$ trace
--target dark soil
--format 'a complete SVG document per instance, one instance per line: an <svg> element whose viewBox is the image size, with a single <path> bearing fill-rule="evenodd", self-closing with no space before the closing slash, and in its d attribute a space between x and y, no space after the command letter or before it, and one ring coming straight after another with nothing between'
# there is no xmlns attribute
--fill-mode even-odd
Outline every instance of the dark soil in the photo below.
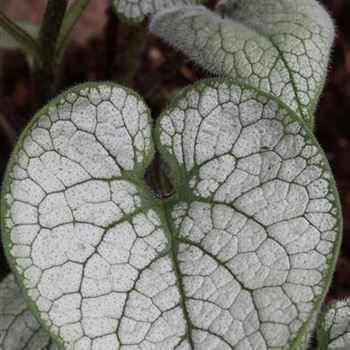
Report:
<svg viewBox="0 0 350 350"><path fill-rule="evenodd" d="M341 251L333 281L329 294L329 298L342 298L350 296L350 23L349 19L350 11L350 2L347 0L323 0L333 17L337 28L337 36L333 51L328 79L323 95L321 99L316 117L316 136L324 150L329 161L336 181L342 205L344 221L343 242Z"/></svg>
<svg viewBox="0 0 350 350"><path fill-rule="evenodd" d="M113 80L129 85L140 93L146 100L156 117L179 89L199 79L208 76L191 64L182 56L155 38L148 36L145 28L135 29L121 22L107 11L106 15L107 19L104 34L91 39L83 46L69 45L60 66L57 92L78 83L99 80ZM333 51L329 74L325 89L320 101L316 119L316 135L324 150L333 170L342 203L344 219L344 235L341 253L328 298L342 298L350 295L350 126L350 0L324 0L323 2L331 13L337 26L337 36ZM21 53L0 53L0 178L1 180L9 156L19 134L34 113L30 73L28 63ZM128 55L138 57L130 68L130 60L120 53L125 51L130 41L139 41L144 42L140 50L128 51ZM0 278L7 274L9 270L1 251L0 260Z"/></svg>

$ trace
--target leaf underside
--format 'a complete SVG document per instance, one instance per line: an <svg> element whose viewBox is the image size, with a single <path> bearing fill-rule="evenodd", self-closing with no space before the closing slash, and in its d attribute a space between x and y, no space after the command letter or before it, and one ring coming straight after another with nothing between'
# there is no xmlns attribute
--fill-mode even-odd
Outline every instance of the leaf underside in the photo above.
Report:
<svg viewBox="0 0 350 350"><path fill-rule="evenodd" d="M350 348L350 298L345 300L338 300L334 301L327 306L321 315L319 324L318 329L318 340L319 344L318 349L321 350L346 350Z"/></svg>
<svg viewBox="0 0 350 350"><path fill-rule="evenodd" d="M121 17L130 22L135 23L139 23L143 21L147 16L155 14L158 11L164 8L179 6L194 5L200 2L200 0L135 0L111 0L113 8L116 14Z"/></svg>
<svg viewBox="0 0 350 350"><path fill-rule="evenodd" d="M152 32L183 52L208 71L247 83L278 98L285 103L311 126L313 125L313 116L320 93L323 87L334 31L330 17L322 7L314 0L228 0L219 2L218 7L220 14L211 11L202 6L193 6L165 9L154 16L150 26Z"/></svg>
<svg viewBox="0 0 350 350"><path fill-rule="evenodd" d="M18 286L13 275L11 274L0 283L0 348L3 350L18 350L22 349L31 350L58 350L57 346L53 344L49 337L34 317L32 313L28 308L21 294Z"/></svg>
<svg viewBox="0 0 350 350"><path fill-rule="evenodd" d="M328 286L339 247L341 227L337 195L327 161L312 135L295 114L277 101L249 87L217 79L201 82L185 90L159 118L154 134L158 149L177 177L177 187L173 196L165 200L156 199L143 183L144 170L153 158L152 128L147 107L134 92L113 84L88 84L76 87L61 95L40 111L24 132L10 161L3 187L2 226L4 244L10 264L17 275L29 306L62 349L197 350L297 349L308 337L307 332Z"/></svg>
<svg viewBox="0 0 350 350"><path fill-rule="evenodd" d="M22 47L20 43L16 40L2 28L0 26L0 50L18 50L22 49ZM17 21L16 24L22 28L24 30L31 36L34 38L37 38L39 31L40 26L34 23L25 21Z"/></svg>

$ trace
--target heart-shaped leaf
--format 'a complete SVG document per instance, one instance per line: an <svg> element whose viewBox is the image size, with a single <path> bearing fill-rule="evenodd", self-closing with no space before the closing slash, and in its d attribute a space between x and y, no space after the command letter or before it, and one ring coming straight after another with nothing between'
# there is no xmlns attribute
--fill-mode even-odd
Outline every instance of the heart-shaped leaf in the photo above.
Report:
<svg viewBox="0 0 350 350"><path fill-rule="evenodd" d="M327 306L324 311L321 315L318 330L318 350L348 350L350 347L350 298L345 300L338 300L334 301Z"/></svg>
<svg viewBox="0 0 350 350"><path fill-rule="evenodd" d="M63 349L196 350L298 349L308 339L308 331L328 287L339 248L341 224L337 195L327 161L314 138L297 115L278 101L249 87L227 81L214 79L203 81L185 90L159 118L154 136L159 150L176 176L176 191L169 199L155 199L142 180L144 170L153 156L149 111L138 96L123 87L103 83L79 86L61 95L40 112L24 132L10 162L3 188L2 219L5 247L12 267L20 277L22 286L31 301L30 306Z"/></svg>
<svg viewBox="0 0 350 350"><path fill-rule="evenodd" d="M185 53L196 62L211 72L251 84L257 88L278 97L310 124L313 125L313 115L324 81L334 29L328 14L315 0L224 0L218 5L222 16L209 10L202 6L176 8L163 10L155 16L150 26L151 31Z"/></svg>
<svg viewBox="0 0 350 350"><path fill-rule="evenodd" d="M32 314L32 312L28 309L13 275L11 274L0 283L0 348L3 350L58 350L57 346L53 344L49 337Z"/></svg>
<svg viewBox="0 0 350 350"><path fill-rule="evenodd" d="M120 17L132 23L137 23L142 22L145 18L147 16L155 14L158 11L164 8L172 7L177 6L194 5L201 2L200 0L135 0L111 0L113 8L116 14Z"/></svg>

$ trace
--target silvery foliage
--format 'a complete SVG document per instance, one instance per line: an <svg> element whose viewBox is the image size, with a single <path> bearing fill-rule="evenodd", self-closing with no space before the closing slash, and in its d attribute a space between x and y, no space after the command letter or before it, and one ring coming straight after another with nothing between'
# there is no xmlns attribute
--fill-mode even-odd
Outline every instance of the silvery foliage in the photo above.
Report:
<svg viewBox="0 0 350 350"><path fill-rule="evenodd" d="M120 17L132 23L139 23L143 21L146 17L154 14L161 9L175 6L194 5L200 2L199 0L111 0L112 6L116 14Z"/></svg>
<svg viewBox="0 0 350 350"><path fill-rule="evenodd" d="M320 340L320 345L319 350L346 350L350 348L350 299L334 301L327 306L323 312L320 318L318 329L318 337Z"/></svg>
<svg viewBox="0 0 350 350"><path fill-rule="evenodd" d="M48 335L42 328L31 312L28 308L21 294L18 286L13 275L11 274L0 283L0 305L1 311L0 320L0 344L2 350L14 350L18 349L35 350L57 350L58 348L53 344Z"/></svg>
<svg viewBox="0 0 350 350"><path fill-rule="evenodd" d="M151 31L183 52L208 71L249 84L280 99L311 125L313 124L313 116L318 99L324 83L330 50L334 35L334 31L331 19L324 9L314 0L221 0L217 7L217 12L213 12L202 6L193 6L168 8L158 12L154 17L150 26Z"/></svg>
<svg viewBox="0 0 350 350"><path fill-rule="evenodd" d="M331 279L341 240L341 213L334 181L326 159L309 127L310 119L305 118L279 95L259 88L248 80L226 78L200 81L184 90L160 116L153 129L149 109L135 92L113 83L90 83L77 86L60 95L37 113L20 138L10 161L2 188L2 234L7 257L30 309L60 349L183 350L260 350L269 349L298 350L306 348L317 315ZM144 173L153 158L156 148L176 176L176 190L170 198L156 198L144 181ZM1 313L20 317L19 310L23 302L18 292L13 307L2 308ZM17 336L14 327L7 326L2 330L8 343ZM6 292L8 281L0 287ZM45 336L41 347L48 345ZM35 333L37 325L29 327Z"/></svg>

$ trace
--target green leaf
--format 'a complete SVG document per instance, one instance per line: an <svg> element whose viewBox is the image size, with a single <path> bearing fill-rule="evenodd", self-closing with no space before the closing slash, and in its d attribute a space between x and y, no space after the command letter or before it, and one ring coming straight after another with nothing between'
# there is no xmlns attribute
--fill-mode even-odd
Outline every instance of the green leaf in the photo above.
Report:
<svg viewBox="0 0 350 350"><path fill-rule="evenodd" d="M149 27L152 32L183 52L196 62L209 71L219 75L235 79L242 82L251 84L257 88L279 98L311 125L313 124L313 114L325 80L325 74L334 33L332 22L323 8L314 0L229 0L220 2L219 7L221 15L210 11L202 6L167 9L156 14Z"/></svg>
<svg viewBox="0 0 350 350"><path fill-rule="evenodd" d="M20 292L20 290L16 283L14 276L10 273L0 284L0 348L3 350L56 350L57 348L51 341L49 337L29 310Z"/></svg>
<svg viewBox="0 0 350 350"><path fill-rule="evenodd" d="M350 347L350 299L346 299L344 300L336 300L330 303L323 311L320 316L317 335L318 335L318 350L348 350Z"/></svg>
<svg viewBox="0 0 350 350"><path fill-rule="evenodd" d="M132 23L140 23L148 16L156 13L160 10L166 8L179 7L189 5L194 5L203 1L199 0L135 0L111 0L112 6L116 14L120 17Z"/></svg>
<svg viewBox="0 0 350 350"><path fill-rule="evenodd" d="M33 50L36 44L35 40L37 39L39 31L40 26L31 22L22 21L18 21L12 24L19 27L24 32L15 33L14 36L10 35L5 29L0 26L0 50L20 50L24 48ZM28 43L28 45L23 44L23 42Z"/></svg>
<svg viewBox="0 0 350 350"><path fill-rule="evenodd" d="M2 219L3 240L9 261L30 301L31 309L64 349L196 350L299 349L307 342L313 321L329 285L340 245L341 219L337 194L327 161L310 131L293 111L277 100L248 86L218 79L204 80L186 89L160 116L153 137L162 156L176 177L176 192L168 199L156 200L143 182L144 170L153 158L152 127L147 107L135 93L118 85L102 83L82 85L63 93L37 114L21 137L10 161L3 186Z"/></svg>

